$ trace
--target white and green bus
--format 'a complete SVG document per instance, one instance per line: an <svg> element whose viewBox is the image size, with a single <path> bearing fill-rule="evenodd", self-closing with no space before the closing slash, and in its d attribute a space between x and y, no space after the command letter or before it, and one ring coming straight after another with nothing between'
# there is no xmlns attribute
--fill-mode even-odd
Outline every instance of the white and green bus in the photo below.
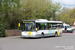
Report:
<svg viewBox="0 0 75 50"><path fill-rule="evenodd" d="M36 20L22 20L21 24L21 28L22 32L21 33L22 37L29 37L33 38L40 37L53 36L60 36L62 33L62 28L61 30L62 26L62 21L49 21L45 19L38 19Z"/></svg>

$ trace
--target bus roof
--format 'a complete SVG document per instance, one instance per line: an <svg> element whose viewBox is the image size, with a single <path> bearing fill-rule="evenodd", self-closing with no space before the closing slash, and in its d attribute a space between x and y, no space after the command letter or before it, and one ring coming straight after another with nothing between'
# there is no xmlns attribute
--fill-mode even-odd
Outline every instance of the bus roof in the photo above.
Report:
<svg viewBox="0 0 75 50"><path fill-rule="evenodd" d="M62 21L49 21L46 19L37 19L35 20L21 20L24 21L35 21L37 23L62 23Z"/></svg>
<svg viewBox="0 0 75 50"><path fill-rule="evenodd" d="M62 23L62 21L34 21L37 23Z"/></svg>
<svg viewBox="0 0 75 50"><path fill-rule="evenodd" d="M46 19L36 19L34 20L21 20L24 21L49 21Z"/></svg>

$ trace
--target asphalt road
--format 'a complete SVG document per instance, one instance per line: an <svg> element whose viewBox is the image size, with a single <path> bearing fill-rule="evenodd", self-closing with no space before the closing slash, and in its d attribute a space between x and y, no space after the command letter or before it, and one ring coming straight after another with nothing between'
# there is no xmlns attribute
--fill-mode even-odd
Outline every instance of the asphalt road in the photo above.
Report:
<svg viewBox="0 0 75 50"><path fill-rule="evenodd" d="M75 34L64 34L66 33L62 34L62 37L50 37L38 39L24 39L19 36L12 37L0 38L0 50L75 50Z"/></svg>

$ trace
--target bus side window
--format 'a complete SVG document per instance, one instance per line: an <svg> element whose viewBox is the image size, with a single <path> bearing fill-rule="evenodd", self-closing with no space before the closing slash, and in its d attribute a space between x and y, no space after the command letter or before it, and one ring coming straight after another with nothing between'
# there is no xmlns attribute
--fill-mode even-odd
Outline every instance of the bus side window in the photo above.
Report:
<svg viewBox="0 0 75 50"><path fill-rule="evenodd" d="M48 29L51 29L51 25L52 24L48 23Z"/></svg>
<svg viewBox="0 0 75 50"><path fill-rule="evenodd" d="M40 23L40 28L39 26L40 30L47 30L48 28L48 24L46 23Z"/></svg>

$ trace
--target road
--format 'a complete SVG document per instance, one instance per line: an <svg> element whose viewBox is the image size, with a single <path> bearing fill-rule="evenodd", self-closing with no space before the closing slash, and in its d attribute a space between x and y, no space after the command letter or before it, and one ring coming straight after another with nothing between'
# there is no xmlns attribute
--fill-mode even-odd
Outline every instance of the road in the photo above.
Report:
<svg viewBox="0 0 75 50"><path fill-rule="evenodd" d="M67 34L63 33L62 36L63 37L51 37L38 39L24 39L20 37L22 36L8 37L4 38L0 38L0 50L75 50L75 34Z"/></svg>

